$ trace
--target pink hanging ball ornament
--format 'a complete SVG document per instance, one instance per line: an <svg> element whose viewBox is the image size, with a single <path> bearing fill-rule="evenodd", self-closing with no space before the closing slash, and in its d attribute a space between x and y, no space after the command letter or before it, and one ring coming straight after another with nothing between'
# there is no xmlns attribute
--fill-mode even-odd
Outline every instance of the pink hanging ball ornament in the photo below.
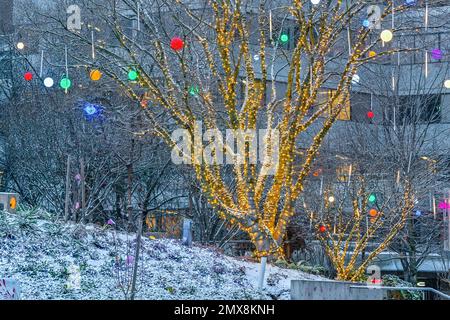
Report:
<svg viewBox="0 0 450 320"><path fill-rule="evenodd" d="M369 119L373 119L374 117L374 112L373 111L369 111L367 112L367 116Z"/></svg>
<svg viewBox="0 0 450 320"><path fill-rule="evenodd" d="M441 209L445 209L443 210L448 209L450 208L450 205L445 202L446 201L442 201L438 204L438 208Z"/></svg>
<svg viewBox="0 0 450 320"><path fill-rule="evenodd" d="M173 50L178 51L182 50L184 46L184 41L182 39L178 37L175 37L171 39L171 41L170 45Z"/></svg>
<svg viewBox="0 0 450 320"><path fill-rule="evenodd" d="M108 219L107 224L110 225L115 225L115 223L112 219Z"/></svg>
<svg viewBox="0 0 450 320"><path fill-rule="evenodd" d="M437 48L436 48L431 51L431 57L435 60L441 60L443 58L443 54L442 50L441 50Z"/></svg>

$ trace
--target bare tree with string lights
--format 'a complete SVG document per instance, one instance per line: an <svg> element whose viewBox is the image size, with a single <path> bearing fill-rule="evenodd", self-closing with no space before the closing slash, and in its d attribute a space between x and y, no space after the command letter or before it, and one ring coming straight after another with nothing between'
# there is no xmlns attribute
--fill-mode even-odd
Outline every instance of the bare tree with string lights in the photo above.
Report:
<svg viewBox="0 0 450 320"><path fill-rule="evenodd" d="M372 26L373 20L361 25L360 20L367 19L366 1L323 1L316 4L301 0L268 2L260 1L199 1L188 3L181 1L152 1L82 1L83 28L68 32L65 16L39 14L47 22L45 40L53 46L64 44L69 49L68 58L72 63L112 79L122 92L140 104L151 130L182 154L185 163L192 166L210 204L228 221L247 233L256 248L256 256L263 258L263 265L269 255L282 255L287 225L294 212L295 203L304 190L304 182L327 134L345 106L351 84L360 66L374 58L372 48L380 43L387 44L396 32L395 28L379 31ZM202 136L202 127L214 130L232 129L237 141L244 141L237 150L220 140L219 135ZM265 129L261 162L256 164L249 145L253 138L251 132ZM191 148L181 149L170 132L178 127L187 130ZM322 106L311 112L320 90L327 83L336 88ZM391 0L377 19L382 20L394 13L408 9L405 5L394 8ZM386 45L375 57L381 57L400 50ZM227 166L222 164L221 150L235 160ZM215 148L205 149L204 142L215 144ZM372 41L368 37L376 33Z"/></svg>

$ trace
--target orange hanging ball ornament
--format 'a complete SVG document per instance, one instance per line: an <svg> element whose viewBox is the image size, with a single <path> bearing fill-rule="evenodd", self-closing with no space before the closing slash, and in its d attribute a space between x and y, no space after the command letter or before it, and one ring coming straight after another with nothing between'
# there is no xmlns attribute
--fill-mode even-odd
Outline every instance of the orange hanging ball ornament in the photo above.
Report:
<svg viewBox="0 0 450 320"><path fill-rule="evenodd" d="M376 217L378 213L376 209L370 209L369 214L371 217Z"/></svg>
<svg viewBox="0 0 450 320"><path fill-rule="evenodd" d="M96 69L95 69L90 72L90 78L92 81L96 81L100 80L102 76L102 72L100 70Z"/></svg>
<svg viewBox="0 0 450 320"><path fill-rule="evenodd" d="M178 37L175 37L171 39L171 41L170 45L173 50L178 51L182 50L184 46L184 41L182 39Z"/></svg>

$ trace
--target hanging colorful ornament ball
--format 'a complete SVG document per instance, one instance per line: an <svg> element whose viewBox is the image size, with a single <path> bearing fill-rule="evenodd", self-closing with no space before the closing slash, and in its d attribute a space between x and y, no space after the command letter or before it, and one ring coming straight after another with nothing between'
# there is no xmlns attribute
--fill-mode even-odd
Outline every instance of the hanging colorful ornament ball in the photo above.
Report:
<svg viewBox="0 0 450 320"><path fill-rule="evenodd" d="M369 119L373 119L374 117L374 112L373 111L369 111L367 112L367 116Z"/></svg>
<svg viewBox="0 0 450 320"><path fill-rule="evenodd" d="M381 40L385 42L390 42L393 38L393 34L391 30L383 30L380 35Z"/></svg>
<svg viewBox="0 0 450 320"><path fill-rule="evenodd" d="M324 233L327 229L326 226L322 225L319 226L319 231L320 233Z"/></svg>
<svg viewBox="0 0 450 320"><path fill-rule="evenodd" d="M443 58L443 54L442 50L441 50L437 48L436 48L431 51L431 55L432 59L437 60L441 60Z"/></svg>
<svg viewBox="0 0 450 320"><path fill-rule="evenodd" d="M128 73L128 78L130 81L134 81L137 80L138 76L138 74L136 70L130 70Z"/></svg>
<svg viewBox="0 0 450 320"><path fill-rule="evenodd" d="M54 85L54 80L50 77L46 77L43 82L45 87L50 88Z"/></svg>
<svg viewBox="0 0 450 320"><path fill-rule="evenodd" d="M287 43L289 40L289 36L286 34L282 34L280 37L280 41L283 43Z"/></svg>
<svg viewBox="0 0 450 320"><path fill-rule="evenodd" d="M100 70L96 69L95 69L90 72L90 78L92 81L96 81L100 80L102 76L102 72Z"/></svg>
<svg viewBox="0 0 450 320"><path fill-rule="evenodd" d="M369 215L372 217L376 217L378 215L378 211L377 210L372 208L372 209L369 210Z"/></svg>
<svg viewBox="0 0 450 320"><path fill-rule="evenodd" d="M171 39L171 41L170 45L173 50L178 51L182 50L184 46L184 41L182 39L178 37L175 37Z"/></svg>
<svg viewBox="0 0 450 320"><path fill-rule="evenodd" d="M140 104L142 108L146 108L148 107L148 103L149 101L145 99L144 99L142 100L141 100Z"/></svg>
<svg viewBox="0 0 450 320"><path fill-rule="evenodd" d="M72 84L70 79L66 77L63 77L60 82L60 86L61 88L66 90L70 88Z"/></svg>
<svg viewBox="0 0 450 320"><path fill-rule="evenodd" d="M189 89L189 94L192 96L197 96L199 93L199 87L197 86L191 86Z"/></svg>
<svg viewBox="0 0 450 320"><path fill-rule="evenodd" d="M368 54L369 57L375 57L377 55L375 51L369 51Z"/></svg>
<svg viewBox="0 0 450 320"><path fill-rule="evenodd" d="M24 79L27 81L31 81L33 78L33 74L30 72L26 72L24 75Z"/></svg>
<svg viewBox="0 0 450 320"><path fill-rule="evenodd" d="M444 86L446 89L450 89L450 80L445 80L444 82Z"/></svg>
<svg viewBox="0 0 450 320"><path fill-rule="evenodd" d="M363 27L368 28L370 25L370 21L368 19L364 19L362 23Z"/></svg>

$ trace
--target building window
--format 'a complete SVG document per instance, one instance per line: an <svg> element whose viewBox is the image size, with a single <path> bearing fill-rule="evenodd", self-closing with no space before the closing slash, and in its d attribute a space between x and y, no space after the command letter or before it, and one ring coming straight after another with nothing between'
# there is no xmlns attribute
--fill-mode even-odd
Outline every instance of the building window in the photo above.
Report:
<svg viewBox="0 0 450 320"><path fill-rule="evenodd" d="M417 95L401 96L399 97L397 106L398 110L396 117L396 123L400 125L403 124L412 124L435 123L441 122L441 95L437 94L428 94L426 95ZM392 119L394 115L390 112Z"/></svg>
<svg viewBox="0 0 450 320"><path fill-rule="evenodd" d="M343 107L340 105L343 100L343 93L335 99L333 103L329 106L328 110L324 114L326 117L330 112L336 108L341 107L342 109L338 115L337 120L347 120L345 121L351 120L351 106L350 99L348 95L344 102L344 106ZM335 94L336 90L332 89L326 89L318 91L316 102L314 109L314 112L320 108L324 105L329 102L329 101Z"/></svg>

